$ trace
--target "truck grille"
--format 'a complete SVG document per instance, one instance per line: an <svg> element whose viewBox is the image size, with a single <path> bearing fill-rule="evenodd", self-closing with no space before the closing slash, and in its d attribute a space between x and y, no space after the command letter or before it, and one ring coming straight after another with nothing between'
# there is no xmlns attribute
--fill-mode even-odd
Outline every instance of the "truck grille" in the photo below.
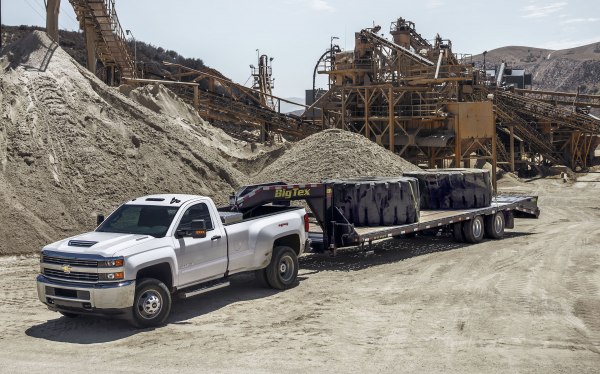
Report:
<svg viewBox="0 0 600 374"><path fill-rule="evenodd" d="M55 278L68 280L88 282L97 282L99 279L99 275L96 273L92 273L74 272L66 273L60 270L51 269L45 268L44 271L44 275Z"/></svg>
<svg viewBox="0 0 600 374"><path fill-rule="evenodd" d="M98 260L91 260L76 258L60 257L56 257L47 255L43 255L42 260L45 263L61 265L66 265L82 267L98 267Z"/></svg>

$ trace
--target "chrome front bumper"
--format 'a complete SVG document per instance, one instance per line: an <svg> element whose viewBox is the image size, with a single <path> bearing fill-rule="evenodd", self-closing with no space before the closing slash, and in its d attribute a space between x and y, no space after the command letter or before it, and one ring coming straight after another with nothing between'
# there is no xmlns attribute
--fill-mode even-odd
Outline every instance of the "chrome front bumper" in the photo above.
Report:
<svg viewBox="0 0 600 374"><path fill-rule="evenodd" d="M103 310L112 315L113 314L132 307L135 293L135 280L111 283L84 284L82 283L68 283L50 279L43 275L38 275L37 280L37 286L38 296L41 302L47 305L51 310L103 314Z"/></svg>

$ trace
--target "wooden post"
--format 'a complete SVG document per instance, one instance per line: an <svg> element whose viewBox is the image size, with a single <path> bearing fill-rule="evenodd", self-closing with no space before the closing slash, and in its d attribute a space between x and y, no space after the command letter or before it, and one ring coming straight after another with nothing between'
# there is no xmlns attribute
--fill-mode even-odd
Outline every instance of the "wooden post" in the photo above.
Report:
<svg viewBox="0 0 600 374"><path fill-rule="evenodd" d="M515 159L514 140L514 125L510 125L509 127L510 133L510 168L511 172L515 172Z"/></svg>
<svg viewBox="0 0 600 374"><path fill-rule="evenodd" d="M59 29L58 20L60 8L60 0L48 0L46 7L46 31L50 38L57 42L59 41Z"/></svg>
<svg viewBox="0 0 600 374"><path fill-rule="evenodd" d="M460 168L461 166L462 157L461 140L461 134L459 122L458 117L451 117L454 121L455 137L455 163L454 167L456 168Z"/></svg>
<svg viewBox="0 0 600 374"><path fill-rule="evenodd" d="M395 121L394 104L393 91L393 87L389 86L389 95L388 99L389 103L388 113L389 119L388 125L389 139L389 150L393 152L395 147L394 142L394 134L395 136L394 127Z"/></svg>
<svg viewBox="0 0 600 374"><path fill-rule="evenodd" d="M342 87L341 97L342 101L341 116L341 129L345 129L345 122L346 102L345 91Z"/></svg>
<svg viewBox="0 0 600 374"><path fill-rule="evenodd" d="M369 117L369 101L370 103L369 96L369 89L365 87L365 107L364 105L365 111L365 124L364 135L366 138L370 138Z"/></svg>
<svg viewBox="0 0 600 374"><path fill-rule="evenodd" d="M86 25L85 30L86 45L87 59L87 66L88 70L95 74L96 74L96 62L97 64L96 55L95 28L91 25Z"/></svg>
<svg viewBox="0 0 600 374"><path fill-rule="evenodd" d="M496 151L497 143L497 139L496 128L494 125L493 129L494 127L492 138L492 185L494 193L495 194L497 194L497 177L496 179L497 173L497 149Z"/></svg>
<svg viewBox="0 0 600 374"><path fill-rule="evenodd" d="M195 85L194 88L194 93L193 104L195 109L198 110L199 108L199 89L198 85Z"/></svg>

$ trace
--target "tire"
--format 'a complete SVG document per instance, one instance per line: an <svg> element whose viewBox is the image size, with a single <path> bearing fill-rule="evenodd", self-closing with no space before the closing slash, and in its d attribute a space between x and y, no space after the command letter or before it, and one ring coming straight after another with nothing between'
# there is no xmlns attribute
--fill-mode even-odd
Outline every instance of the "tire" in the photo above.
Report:
<svg viewBox="0 0 600 374"><path fill-rule="evenodd" d="M150 278L145 278L138 281L136 285L136 289L132 311L132 317L131 321L134 326L140 328L160 326L166 321L170 313L171 307L171 295L168 289L164 283L156 279Z"/></svg>
<svg viewBox="0 0 600 374"><path fill-rule="evenodd" d="M257 281L261 287L266 287L264 288L270 287L270 286L268 282L266 273L266 269L260 269L255 271L255 276Z"/></svg>
<svg viewBox="0 0 600 374"><path fill-rule="evenodd" d="M63 315L64 317L72 319L72 318L76 318L80 316L80 314L68 312L59 311L59 313Z"/></svg>
<svg viewBox="0 0 600 374"><path fill-rule="evenodd" d="M268 284L275 289L283 290L288 289L296 285L297 281L298 267L299 267L297 255L292 248L285 246L279 246L274 248L271 260L265 271Z"/></svg>
<svg viewBox="0 0 600 374"><path fill-rule="evenodd" d="M414 178L398 177L394 178L374 177L367 177L342 180L330 180L325 182L332 185L333 191L333 202L335 207L342 211L346 220L357 227L399 225L417 222L419 218L420 205L419 188L419 182Z"/></svg>
<svg viewBox="0 0 600 374"><path fill-rule="evenodd" d="M456 242L465 242L465 239L463 233L463 223L461 222L457 222L452 225L452 227L453 237Z"/></svg>
<svg viewBox="0 0 600 374"><path fill-rule="evenodd" d="M503 212L497 212L496 214L485 216L485 234L487 238L496 239L500 239L504 236L505 222L505 218Z"/></svg>
<svg viewBox="0 0 600 374"><path fill-rule="evenodd" d="M417 179L419 184L421 206L419 206L423 210L471 209L486 207L491 204L492 190L489 171L477 169L430 169L421 171L407 172L403 175Z"/></svg>
<svg viewBox="0 0 600 374"><path fill-rule="evenodd" d="M481 215L477 215L472 219L468 221L463 222L463 230L462 230L465 242L470 243L476 243L480 242L483 238L484 234L484 221Z"/></svg>

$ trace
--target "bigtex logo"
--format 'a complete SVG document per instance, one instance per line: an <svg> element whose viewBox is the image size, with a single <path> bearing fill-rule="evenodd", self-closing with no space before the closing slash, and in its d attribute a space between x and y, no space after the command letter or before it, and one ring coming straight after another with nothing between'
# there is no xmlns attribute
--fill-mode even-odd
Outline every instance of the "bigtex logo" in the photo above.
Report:
<svg viewBox="0 0 600 374"><path fill-rule="evenodd" d="M303 197L310 196L310 190L308 189L303 189L296 188L289 190L279 189L275 191L275 198L281 198L290 199L293 197Z"/></svg>

